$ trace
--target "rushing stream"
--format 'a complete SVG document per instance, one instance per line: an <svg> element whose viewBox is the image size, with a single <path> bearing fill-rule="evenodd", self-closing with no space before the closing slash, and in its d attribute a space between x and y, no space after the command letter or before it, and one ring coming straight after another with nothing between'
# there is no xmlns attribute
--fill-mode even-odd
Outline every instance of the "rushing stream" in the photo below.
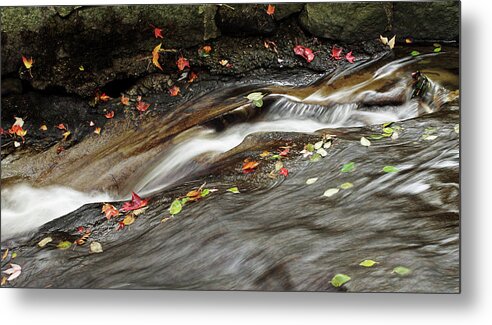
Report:
<svg viewBox="0 0 492 325"><path fill-rule="evenodd" d="M416 291L457 292L459 284L459 136L456 131L460 112L452 92L459 88L457 49L445 53L399 58L367 63L328 77L308 86L294 87L276 84L258 86L238 95L236 103L221 112L220 101L214 103L218 114L195 125L166 141L166 148L149 156L115 192L95 187L89 192L71 189L70 185L35 188L23 183L2 188L2 241L31 230L81 207L65 219L65 228L77 225L77 213L85 216L100 209L100 204L83 206L88 203L127 199L132 190L145 197L169 191L170 197L155 211L151 204L148 214L156 217L143 216L128 229L118 232L106 226L96 234L105 248L104 254L89 255L84 251L72 251L68 259L56 249L35 253L35 248L25 248L25 286L136 288L311 290L331 290L328 279L336 273L347 273L353 278L346 286L349 291ZM259 170L253 175L244 175L230 167L245 156L261 154L263 143L294 143L300 151L304 144L320 138L322 129L338 137L325 158L314 163L297 154L285 163L290 173L288 177L273 180ZM219 191L209 198L185 208L181 214L166 223L159 223L172 196L202 184L206 179L208 187L222 190L242 183L241 194L235 195ZM374 140L369 148L360 145L360 137L380 132L382 123L395 122L401 128L398 138ZM424 99L412 98L412 71L420 70L432 81L427 95ZM263 108L256 108L244 101L244 96L255 90L266 94ZM354 186L329 198L321 196L326 189L336 187L350 181ZM391 275L392 267L403 265L412 270L412 277L401 278ZM380 266L369 271L357 265L364 258L380 261ZM340 173L341 165L351 161L356 163L355 172ZM398 167L399 173L385 173L381 171L386 164ZM314 184L306 185L306 179L318 177ZM240 181L239 177L252 177L253 181ZM57 225L41 228L43 234Z"/></svg>

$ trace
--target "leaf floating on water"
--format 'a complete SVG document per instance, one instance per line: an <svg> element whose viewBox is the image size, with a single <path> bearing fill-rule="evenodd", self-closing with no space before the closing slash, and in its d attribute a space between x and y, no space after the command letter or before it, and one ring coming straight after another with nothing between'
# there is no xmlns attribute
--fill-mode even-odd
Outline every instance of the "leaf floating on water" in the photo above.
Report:
<svg viewBox="0 0 492 325"><path fill-rule="evenodd" d="M411 272L411 270L405 267L401 266L398 266L393 269L392 273L395 273L401 276L406 276L410 274Z"/></svg>
<svg viewBox="0 0 492 325"><path fill-rule="evenodd" d="M332 278L330 283L335 287L339 287L351 280L351 277L347 275L343 274L337 274Z"/></svg>
<svg viewBox="0 0 492 325"><path fill-rule="evenodd" d="M93 253L101 253L103 252L102 245L98 242L92 242L90 245L90 252Z"/></svg>
<svg viewBox="0 0 492 325"><path fill-rule="evenodd" d="M349 182L347 182L342 184L341 183L340 188L345 190L353 187L353 184Z"/></svg>
<svg viewBox="0 0 492 325"><path fill-rule="evenodd" d="M331 189L327 189L324 193L323 196L330 197L334 195L339 192L339 189L337 188L329 188Z"/></svg>
<svg viewBox="0 0 492 325"><path fill-rule="evenodd" d="M246 98L250 101L257 107L262 107L263 105L263 99L264 95L260 92L252 92L254 93L250 93Z"/></svg>
<svg viewBox="0 0 492 325"><path fill-rule="evenodd" d="M361 145L368 147L372 144L371 143L367 138L363 137L361 137L360 141Z"/></svg>
<svg viewBox="0 0 492 325"><path fill-rule="evenodd" d="M177 199L175 199L172 203L169 209L170 214L174 216L175 215L181 212L182 208L182 205L181 200Z"/></svg>
<svg viewBox="0 0 492 325"><path fill-rule="evenodd" d="M21 266L17 264L10 263L10 268L2 272L8 275L10 275L7 279L7 281L11 281L18 277L21 274L22 270Z"/></svg>
<svg viewBox="0 0 492 325"><path fill-rule="evenodd" d="M47 237L43 239L37 244L40 248L41 248L45 247L48 243L52 242L52 238L51 237Z"/></svg>
<svg viewBox="0 0 492 325"><path fill-rule="evenodd" d="M344 173L351 172L355 169L355 164L354 162L350 162L348 163L343 165L341 171L342 172L346 172Z"/></svg>
<svg viewBox="0 0 492 325"><path fill-rule="evenodd" d="M384 172L389 173L394 173L399 172L399 169L393 166L385 166L383 169Z"/></svg>
<svg viewBox="0 0 492 325"><path fill-rule="evenodd" d="M72 245L72 243L68 241L64 241L60 242L57 246L57 248L64 250L65 250L71 247Z"/></svg>
<svg viewBox="0 0 492 325"><path fill-rule="evenodd" d="M306 184L309 185L313 184L319 179L317 178L309 178L308 180L307 178Z"/></svg>
<svg viewBox="0 0 492 325"><path fill-rule="evenodd" d="M238 187L233 187L228 189L227 190L227 191L232 193L236 194L240 193L240 190L239 192Z"/></svg>
<svg viewBox="0 0 492 325"><path fill-rule="evenodd" d="M380 263L373 260L365 260L361 262L360 261L359 265L365 267L371 267L377 264L378 264Z"/></svg>

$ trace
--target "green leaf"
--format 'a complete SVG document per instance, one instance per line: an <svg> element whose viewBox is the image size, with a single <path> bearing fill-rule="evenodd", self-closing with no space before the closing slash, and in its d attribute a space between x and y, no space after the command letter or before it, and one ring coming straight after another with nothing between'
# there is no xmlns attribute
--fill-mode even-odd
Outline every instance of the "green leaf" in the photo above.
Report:
<svg viewBox="0 0 492 325"><path fill-rule="evenodd" d="M399 171L399 169L393 166L385 166L384 168L383 166L383 171L387 173L394 173Z"/></svg>
<svg viewBox="0 0 492 325"><path fill-rule="evenodd" d="M383 135L377 134L372 134L374 135L370 135L369 138L374 140L378 140L383 138Z"/></svg>
<svg viewBox="0 0 492 325"><path fill-rule="evenodd" d="M232 193L237 194L241 192L238 190L238 187L233 187L226 190Z"/></svg>
<svg viewBox="0 0 492 325"><path fill-rule="evenodd" d="M327 189L324 193L323 196L330 197L334 195L339 192L339 189L337 188L329 188L331 189Z"/></svg>
<svg viewBox="0 0 492 325"><path fill-rule="evenodd" d="M347 182L342 184L341 183L340 188L345 190L353 187L353 184L349 182Z"/></svg>
<svg viewBox="0 0 492 325"><path fill-rule="evenodd" d="M383 124L382 127L384 128L388 127L394 123L395 122L387 122Z"/></svg>
<svg viewBox="0 0 492 325"><path fill-rule="evenodd" d="M311 162L315 162L321 160L322 156L318 153L316 153L312 155L310 159Z"/></svg>
<svg viewBox="0 0 492 325"><path fill-rule="evenodd" d="M307 185L310 185L314 183L319 179L317 178L309 178L306 182Z"/></svg>
<svg viewBox="0 0 492 325"><path fill-rule="evenodd" d="M190 199L189 197L185 197L181 199L180 202L183 207Z"/></svg>
<svg viewBox="0 0 492 325"><path fill-rule="evenodd" d="M315 148L313 144L309 143L306 145L306 150L310 152L314 152Z"/></svg>
<svg viewBox="0 0 492 325"><path fill-rule="evenodd" d="M405 267L401 266L398 266L393 269L392 273L395 273L401 276L406 276L410 274L411 272L411 270Z"/></svg>
<svg viewBox="0 0 492 325"><path fill-rule="evenodd" d="M394 132L393 128L389 127L384 127L383 129L383 133L387 134L391 134L390 135Z"/></svg>
<svg viewBox="0 0 492 325"><path fill-rule="evenodd" d="M57 246L57 248L64 250L65 250L71 247L72 245L72 243L68 241L64 241L60 242Z"/></svg>
<svg viewBox="0 0 492 325"><path fill-rule="evenodd" d="M254 93L250 93L246 98L251 101L256 101L260 100L265 96L260 92L252 92Z"/></svg>
<svg viewBox="0 0 492 325"><path fill-rule="evenodd" d="M373 260L365 260L358 264L361 266L366 267L371 267L375 265L375 264L379 264L380 263Z"/></svg>
<svg viewBox="0 0 492 325"><path fill-rule="evenodd" d="M332 279L330 283L335 287L339 287L352 279L347 275L343 274L336 274Z"/></svg>
<svg viewBox="0 0 492 325"><path fill-rule="evenodd" d="M355 164L354 162L350 162L348 163L343 165L342 170L341 168L341 172L350 172L354 170L355 168Z"/></svg>
<svg viewBox="0 0 492 325"><path fill-rule="evenodd" d="M210 194L210 192L211 194L210 189L203 189L201 193L201 197L204 197Z"/></svg>
<svg viewBox="0 0 492 325"><path fill-rule="evenodd" d="M277 159L281 159L282 157L280 155L276 154L271 156L267 159L273 160Z"/></svg>
<svg viewBox="0 0 492 325"><path fill-rule="evenodd" d="M177 199L175 199L172 203L169 209L169 211L171 215L175 215L181 212L183 204L181 200Z"/></svg>
<svg viewBox="0 0 492 325"><path fill-rule="evenodd" d="M420 55L421 53L418 51L415 50L411 52L410 55L415 57L416 56Z"/></svg>
<svg viewBox="0 0 492 325"><path fill-rule="evenodd" d="M263 100L261 99L257 100L254 100L253 102L256 107L262 107L263 105Z"/></svg>
<svg viewBox="0 0 492 325"><path fill-rule="evenodd" d="M17 253L15 252L13 252L11 256L11 259L13 259L17 257Z"/></svg>
<svg viewBox="0 0 492 325"><path fill-rule="evenodd" d="M440 47L436 47L436 49L435 47L433 51L436 53L437 53L441 52L442 48Z"/></svg>

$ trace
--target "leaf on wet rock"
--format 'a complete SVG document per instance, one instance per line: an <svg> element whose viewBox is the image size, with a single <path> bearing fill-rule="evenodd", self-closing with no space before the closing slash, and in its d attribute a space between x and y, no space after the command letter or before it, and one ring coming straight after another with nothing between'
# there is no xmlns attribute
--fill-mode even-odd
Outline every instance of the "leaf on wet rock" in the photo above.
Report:
<svg viewBox="0 0 492 325"><path fill-rule="evenodd" d="M175 199L172 203L169 209L170 214L174 216L175 215L181 212L182 208L182 205L181 200L177 199Z"/></svg>
<svg viewBox="0 0 492 325"><path fill-rule="evenodd" d="M350 162L345 164L342 166L341 172L348 173L348 172L352 172L355 168L355 164L354 162Z"/></svg>
<svg viewBox="0 0 492 325"><path fill-rule="evenodd" d="M315 58L313 51L309 48L300 45L296 45L293 49L294 53L297 55L302 57L309 63L314 60L314 56Z"/></svg>
<svg viewBox="0 0 492 325"><path fill-rule="evenodd" d="M93 253L101 253L103 252L102 245L98 242L92 242L90 245L90 252Z"/></svg>
<svg viewBox="0 0 492 325"><path fill-rule="evenodd" d="M42 126L38 129L42 131L47 131L48 129L46 125L45 124L41 125Z"/></svg>
<svg viewBox="0 0 492 325"><path fill-rule="evenodd" d="M190 68L190 65L188 60L182 56L181 55L177 61L176 60L176 64L177 66L179 71L183 71L186 67Z"/></svg>
<svg viewBox="0 0 492 325"><path fill-rule="evenodd" d="M345 190L353 187L353 184L349 182L346 182L342 184L341 183L340 188Z"/></svg>
<svg viewBox="0 0 492 325"><path fill-rule="evenodd" d="M396 35L395 35L388 41L388 45L390 49L393 49L395 45L396 41Z"/></svg>
<svg viewBox="0 0 492 325"><path fill-rule="evenodd" d="M394 173L399 172L399 169L393 166L384 166L383 169L384 172L389 173Z"/></svg>
<svg viewBox="0 0 492 325"><path fill-rule="evenodd" d="M310 178L306 180L306 184L309 185L313 184L319 179L317 178Z"/></svg>
<svg viewBox="0 0 492 325"><path fill-rule="evenodd" d="M239 192L238 187L233 187L228 189L227 190L227 191L232 193L236 194L240 193L240 190Z"/></svg>
<svg viewBox="0 0 492 325"><path fill-rule="evenodd" d="M401 276L406 276L410 274L411 272L411 270L403 266L398 266L394 268L392 272L393 273L397 274Z"/></svg>
<svg viewBox="0 0 492 325"><path fill-rule="evenodd" d="M277 161L275 164L275 171L278 171L282 169L284 165L282 162L283 161Z"/></svg>
<svg viewBox="0 0 492 325"><path fill-rule="evenodd" d="M337 274L331 279L330 283L335 287L340 287L347 282L351 280L351 277L345 274Z"/></svg>
<svg viewBox="0 0 492 325"><path fill-rule="evenodd" d="M131 212L130 214L126 215L124 219L122 221L125 226L127 226L133 224L135 221L135 217Z"/></svg>
<svg viewBox="0 0 492 325"><path fill-rule="evenodd" d="M255 161L250 161L248 160L244 162L242 167L243 173L250 173L254 171L257 167L259 164L259 162Z"/></svg>
<svg viewBox="0 0 492 325"><path fill-rule="evenodd" d="M335 46L332 47L332 48L330 57L336 60L340 60L341 58L342 48Z"/></svg>
<svg viewBox="0 0 492 325"><path fill-rule="evenodd" d="M410 55L415 57L416 56L420 55L421 53L419 51L413 50L415 51L410 52Z"/></svg>
<svg viewBox="0 0 492 325"><path fill-rule="evenodd" d="M119 216L119 211L111 204L107 203L102 205L101 213L104 213L107 220L109 220L113 217Z"/></svg>
<svg viewBox="0 0 492 325"><path fill-rule="evenodd" d="M61 241L63 242L58 243L57 248L64 250L65 250L71 247L72 245L72 243L68 241Z"/></svg>
<svg viewBox="0 0 492 325"><path fill-rule="evenodd" d="M399 137L399 133L397 132L393 132L392 136L391 134L391 139L393 140L397 140Z"/></svg>
<svg viewBox="0 0 492 325"><path fill-rule="evenodd" d="M158 60L159 60L159 52L161 48L162 44L161 42L160 44L155 47L152 52L152 62L156 67L162 71L164 71L163 70Z"/></svg>
<svg viewBox="0 0 492 325"><path fill-rule="evenodd" d="M371 143L367 138L363 137L361 137L360 142L362 146L364 146L368 147L372 144Z"/></svg>
<svg viewBox="0 0 492 325"><path fill-rule="evenodd" d="M48 243L52 242L52 238L51 237L47 237L45 238L40 241L39 241L37 245L41 248L45 247Z"/></svg>
<svg viewBox="0 0 492 325"><path fill-rule="evenodd" d="M441 44L437 43L435 43L433 44L434 48L433 52L437 53L441 52L442 49Z"/></svg>
<svg viewBox="0 0 492 325"><path fill-rule="evenodd" d="M315 148L315 146L313 144L309 143L307 145L306 143L305 149L310 152L314 152Z"/></svg>
<svg viewBox="0 0 492 325"><path fill-rule="evenodd" d="M120 211L124 212L128 212L130 211L139 209L148 205L148 199L143 199L138 196L135 192L132 192L131 202L125 202L120 210Z"/></svg>
<svg viewBox="0 0 492 325"><path fill-rule="evenodd" d="M319 141L314 144L314 149L317 150L321 148L322 148L322 147L324 143L323 141Z"/></svg>
<svg viewBox="0 0 492 325"><path fill-rule="evenodd" d="M327 189L324 193L323 196L328 197L330 197L334 195L339 192L339 189L337 188L329 188L331 189Z"/></svg>
<svg viewBox="0 0 492 325"><path fill-rule="evenodd" d="M377 264L378 264L380 263L373 260L367 259L359 263L360 266L367 267L371 267Z"/></svg>
<svg viewBox="0 0 492 325"><path fill-rule="evenodd" d="M322 156L318 153L316 153L312 155L310 159L311 162L316 162L322 159Z"/></svg>
<svg viewBox="0 0 492 325"><path fill-rule="evenodd" d="M284 167L283 167L279 170L279 174L284 176L287 177L289 173L287 169Z"/></svg>
<svg viewBox="0 0 492 325"><path fill-rule="evenodd" d="M8 275L10 275L7 279L7 281L11 281L18 277L22 273L22 269L20 265L12 263L10 263L10 268L9 268L4 271L1 272L4 273Z"/></svg>
<svg viewBox="0 0 492 325"><path fill-rule="evenodd" d="M320 148L316 150L316 153L323 157L325 157L329 154L327 152L324 148Z"/></svg>
<svg viewBox="0 0 492 325"><path fill-rule="evenodd" d="M275 6L270 4L268 4L266 11L267 14L271 16L273 16L275 12Z"/></svg>
<svg viewBox="0 0 492 325"><path fill-rule="evenodd" d="M378 140L383 138L383 135L379 134L373 134L369 136L369 138L374 140Z"/></svg>
<svg viewBox="0 0 492 325"><path fill-rule="evenodd" d="M454 128L454 132L458 134L460 133L460 125L459 124L455 124Z"/></svg>
<svg viewBox="0 0 492 325"><path fill-rule="evenodd" d="M353 64L355 60L355 56L351 53L353 52L351 51L347 53L345 57L345 58L348 62Z"/></svg>
<svg viewBox="0 0 492 325"><path fill-rule="evenodd" d="M262 107L263 103L263 98L264 96L265 95L260 92L254 92L245 97L250 101L257 107Z"/></svg>

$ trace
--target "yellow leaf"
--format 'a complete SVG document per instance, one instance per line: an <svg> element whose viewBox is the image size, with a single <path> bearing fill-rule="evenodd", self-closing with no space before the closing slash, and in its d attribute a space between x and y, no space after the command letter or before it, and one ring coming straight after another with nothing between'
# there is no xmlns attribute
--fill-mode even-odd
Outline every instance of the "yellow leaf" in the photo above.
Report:
<svg viewBox="0 0 492 325"><path fill-rule="evenodd" d="M260 155L260 157L266 157L270 155L270 152L268 151L263 151Z"/></svg>
<svg viewBox="0 0 492 325"><path fill-rule="evenodd" d="M5 285L7 281L7 277L3 276L5 277L2 277L1 284L1 286Z"/></svg>
<svg viewBox="0 0 492 325"><path fill-rule="evenodd" d="M96 127L94 131L95 134L100 135L101 129L100 127Z"/></svg>
<svg viewBox="0 0 492 325"><path fill-rule="evenodd" d="M1 259L2 261L5 260L8 255L9 249L7 248L3 254Z"/></svg>
<svg viewBox="0 0 492 325"><path fill-rule="evenodd" d="M85 69L83 65L81 65L80 67L79 65L79 70L82 71L86 70Z"/></svg>
<svg viewBox="0 0 492 325"><path fill-rule="evenodd" d="M67 140L68 136L72 133L69 131L67 131L63 133L63 139L66 140Z"/></svg>
<svg viewBox="0 0 492 325"><path fill-rule="evenodd" d="M382 37L384 36L380 35L380 39L383 45L387 45L388 43L388 38L386 37Z"/></svg>
<svg viewBox="0 0 492 325"><path fill-rule="evenodd" d="M396 37L396 35L388 41L388 45L390 49L393 49L395 45Z"/></svg>
<svg viewBox="0 0 492 325"><path fill-rule="evenodd" d="M48 128L47 127L44 123L40 128L41 131L47 131Z"/></svg>
<svg viewBox="0 0 492 325"><path fill-rule="evenodd" d="M129 214L126 216L125 217L122 222L126 226L133 224L135 221L135 216L134 218L133 214Z"/></svg>
<svg viewBox="0 0 492 325"><path fill-rule="evenodd" d="M155 47L152 52L152 63L158 68L162 71L163 70L158 60L159 60L159 52L161 48L162 44L161 42L160 44Z"/></svg>
<svg viewBox="0 0 492 325"><path fill-rule="evenodd" d="M27 69L31 69L32 66L34 62L32 57L29 59L28 59L24 56L22 54L22 59L23 63L26 68Z"/></svg>

